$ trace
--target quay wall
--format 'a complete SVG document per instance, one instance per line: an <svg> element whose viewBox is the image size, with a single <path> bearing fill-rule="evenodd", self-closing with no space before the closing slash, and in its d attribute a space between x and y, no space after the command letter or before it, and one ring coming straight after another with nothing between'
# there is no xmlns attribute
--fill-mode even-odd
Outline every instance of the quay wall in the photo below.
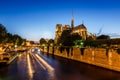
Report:
<svg viewBox="0 0 120 80"><path fill-rule="evenodd" d="M89 64L101 67L112 70L119 71L120 73L120 54L116 52L118 51L114 49L97 48L79 48L63 47L43 47L42 46L41 51L47 54L51 54L62 57L70 59L75 60Z"/></svg>

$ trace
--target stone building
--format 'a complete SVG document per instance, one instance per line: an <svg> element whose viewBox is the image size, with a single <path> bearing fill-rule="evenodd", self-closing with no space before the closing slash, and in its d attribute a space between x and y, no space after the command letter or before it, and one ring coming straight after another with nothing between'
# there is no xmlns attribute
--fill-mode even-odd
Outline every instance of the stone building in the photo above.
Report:
<svg viewBox="0 0 120 80"><path fill-rule="evenodd" d="M57 24L56 27L55 37L55 41L56 43L58 39L61 35L63 30L62 24Z"/></svg>
<svg viewBox="0 0 120 80"><path fill-rule="evenodd" d="M86 40L88 35L87 34L87 28L83 25L85 24L80 24L82 25L79 25L73 28L72 33L77 33L81 36L83 40Z"/></svg>
<svg viewBox="0 0 120 80"><path fill-rule="evenodd" d="M58 39L61 35L64 30L72 30L72 35L74 33L78 33L82 38L82 40L86 40L89 36L90 37L94 39L96 39L96 36L91 33L87 31L87 29L84 24L81 24L77 26L74 26L74 18L72 18L71 23L71 27L70 25L66 25L64 26L61 24L57 24L56 27L55 37L55 41L56 43Z"/></svg>

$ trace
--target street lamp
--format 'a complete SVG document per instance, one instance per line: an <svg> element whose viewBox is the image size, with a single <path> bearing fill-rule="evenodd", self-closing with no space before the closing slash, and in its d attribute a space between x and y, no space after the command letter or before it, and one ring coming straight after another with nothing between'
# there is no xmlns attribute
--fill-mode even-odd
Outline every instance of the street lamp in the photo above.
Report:
<svg viewBox="0 0 120 80"><path fill-rule="evenodd" d="M17 44L16 43L14 47L17 48Z"/></svg>
<svg viewBox="0 0 120 80"><path fill-rule="evenodd" d="M82 42L80 42L80 46L82 46L83 48L84 43Z"/></svg>

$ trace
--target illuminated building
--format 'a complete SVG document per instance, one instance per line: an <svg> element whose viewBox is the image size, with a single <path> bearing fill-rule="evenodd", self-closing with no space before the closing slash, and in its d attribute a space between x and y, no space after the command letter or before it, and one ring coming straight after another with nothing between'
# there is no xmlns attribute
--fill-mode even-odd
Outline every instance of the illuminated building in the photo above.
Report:
<svg viewBox="0 0 120 80"><path fill-rule="evenodd" d="M61 24L57 24L56 26L55 39L55 43L56 43L58 39L61 35L64 30L72 30L72 35L74 33L78 33L82 38L82 40L86 40L89 36L90 37L94 39L96 39L96 36L91 33L87 31L87 29L84 24L81 24L77 26L74 26L74 17L72 17L71 24L71 28L70 25L66 25L64 26Z"/></svg>

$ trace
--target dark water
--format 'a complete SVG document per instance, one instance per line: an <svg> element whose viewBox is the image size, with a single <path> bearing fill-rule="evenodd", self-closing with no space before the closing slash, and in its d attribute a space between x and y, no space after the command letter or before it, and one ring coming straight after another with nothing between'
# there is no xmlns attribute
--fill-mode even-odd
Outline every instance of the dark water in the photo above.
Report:
<svg viewBox="0 0 120 80"><path fill-rule="evenodd" d="M55 68L56 72L57 73L55 73L58 79L59 80L120 80L120 72L113 71L99 67L91 65L90 65L76 61L74 61L67 59L55 56L45 54L41 53L41 57L42 55L44 59L50 63L48 64L50 64Z"/></svg>
<svg viewBox="0 0 120 80"><path fill-rule="evenodd" d="M0 64L0 80L28 80L27 69L26 65L27 67L25 55L24 53L22 57L20 57L16 58L11 64L7 65Z"/></svg>
<svg viewBox="0 0 120 80"><path fill-rule="evenodd" d="M0 80L7 80L18 79L19 80L18 72L16 63L17 59L10 65L8 65L0 64Z"/></svg>
<svg viewBox="0 0 120 80"><path fill-rule="evenodd" d="M90 65L83 63L79 63L81 62L74 61L67 59L55 56L45 54L41 53L40 54L43 58L44 59L54 68L54 72L51 72L47 70L45 70L39 65L35 59L31 57L31 63L33 67L34 71L33 75L33 79L30 79L28 75L28 71L26 58L26 54L24 53L22 56L13 61L10 65L2 66L0 64L0 80L120 80L120 72L117 72L113 71L98 67Z"/></svg>

